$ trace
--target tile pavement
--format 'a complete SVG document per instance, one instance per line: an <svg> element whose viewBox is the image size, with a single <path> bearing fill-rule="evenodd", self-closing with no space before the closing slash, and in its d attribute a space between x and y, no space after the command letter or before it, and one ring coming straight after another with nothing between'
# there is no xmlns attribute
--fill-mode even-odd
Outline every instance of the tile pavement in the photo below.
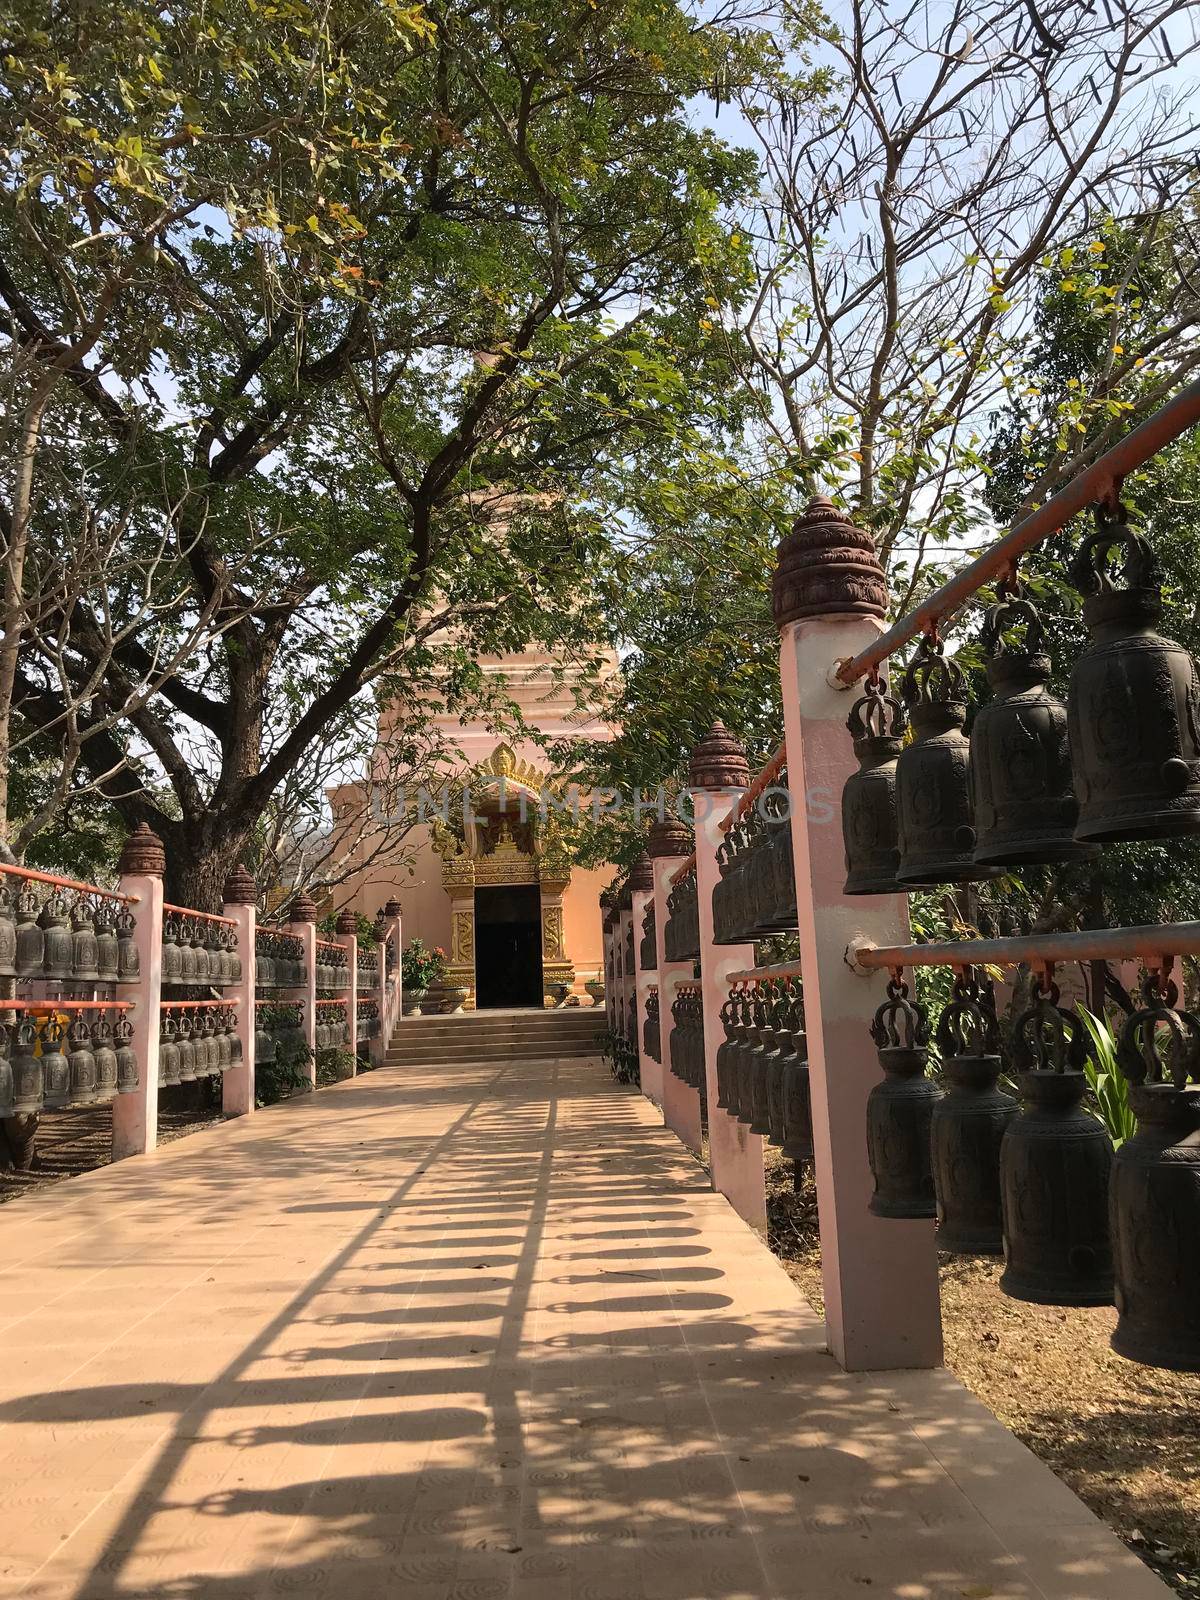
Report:
<svg viewBox="0 0 1200 1600"><path fill-rule="evenodd" d="M28 1600L244 1600L290 1595L302 1600L865 1600L1162 1600L1168 1591L946 1372L844 1376L823 1350L821 1326L766 1249L716 1194L641 1096L616 1086L595 1060L380 1071L9 1204L0 1214L0 1595Z"/></svg>

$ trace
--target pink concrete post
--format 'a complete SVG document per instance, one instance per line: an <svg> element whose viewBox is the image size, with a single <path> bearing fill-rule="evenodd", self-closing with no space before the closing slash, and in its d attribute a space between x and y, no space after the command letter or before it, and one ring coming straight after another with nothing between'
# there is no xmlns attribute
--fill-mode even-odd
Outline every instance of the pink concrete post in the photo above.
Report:
<svg viewBox="0 0 1200 1600"><path fill-rule="evenodd" d="M661 1106L666 1124L686 1146L699 1156L702 1150L701 1104L698 1091L683 1083L670 1069L669 1038L673 1024L672 1009L678 984L693 981L693 962L667 962L664 941L672 874L685 862L692 845L691 830L680 820L669 817L653 824L648 834L647 851L652 861L656 918L656 946L662 1050Z"/></svg>
<svg viewBox="0 0 1200 1600"><path fill-rule="evenodd" d="M827 1334L831 1352L846 1370L937 1366L943 1357L934 1222L878 1219L867 1210L872 1188L866 1148L866 1102L881 1073L868 1027L885 989L886 974L859 975L846 963L846 949L855 939L894 945L908 939L907 905L903 895L847 897L842 892L845 870L840 805L842 786L855 766L846 720L854 695L835 685L835 664L864 648L881 630L887 595L870 536L849 524L827 500L817 498L781 545L774 583L775 616L781 632L781 670L807 1036Z"/></svg>
<svg viewBox="0 0 1200 1600"><path fill-rule="evenodd" d="M720 945L713 943L712 895L720 876L716 851L726 836L722 824L751 778L743 746L718 721L692 753L689 772L694 807L696 868L700 933L701 980L710 1167L714 1186L750 1225L764 1232L767 1224L763 1139L718 1105L716 1053L726 1036L720 1014L729 993L728 974L753 966L754 944Z"/></svg>
<svg viewBox="0 0 1200 1600"><path fill-rule="evenodd" d="M138 1088L134 1093L117 1095L112 1104L112 1159L117 1160L155 1150L157 1142L160 1017L161 1013L161 959L165 856L161 840L142 822L127 839L119 864L119 890L134 902L130 908L135 920L134 938L138 961L139 981L132 989L133 1005L128 1017L132 1027L131 1045L138 1064Z"/></svg>
<svg viewBox="0 0 1200 1600"><path fill-rule="evenodd" d="M244 867L240 866L227 878L223 893L223 914L232 919L236 926L242 971L241 983L226 991L231 999L236 998L236 1025L241 1048L241 1061L222 1074L222 1108L226 1118L252 1114L255 1108L256 957L257 889L254 880Z"/></svg>
<svg viewBox="0 0 1200 1600"><path fill-rule="evenodd" d="M402 939L402 909L398 900L390 899L384 906L382 914L387 924L388 965L394 977L391 994L391 1003L386 1023L381 1030L385 1043L385 1049L390 1046L392 1033L402 1013L402 994L403 990L402 969L403 944Z"/></svg>
<svg viewBox="0 0 1200 1600"><path fill-rule="evenodd" d="M641 960L641 945L643 925L647 910L654 905L654 881L653 862L644 851L631 866L628 880L631 893L633 926L635 941L634 982L636 1000L635 1013L636 1036L634 1044L639 1056L640 1083L643 1092L657 1104L662 1102L662 1066L651 1057L645 1049L644 1038L649 990L658 982L657 965L644 969Z"/></svg>
<svg viewBox="0 0 1200 1600"><path fill-rule="evenodd" d="M389 970L387 933L385 926L378 930L382 936L377 939L376 950L377 967L374 997L377 1011L377 1033L368 1041L368 1057L373 1067L381 1066L386 1056L388 1041L388 988Z"/></svg>
<svg viewBox="0 0 1200 1600"><path fill-rule="evenodd" d="M357 955L357 917L353 911L348 909L339 913L336 922L337 941L347 952L347 984L345 992L346 1021L349 1034L349 1049L354 1058L353 1076L357 1074L357 1006L358 984Z"/></svg>
<svg viewBox="0 0 1200 1600"><path fill-rule="evenodd" d="M305 974L305 983L288 992L288 1000L299 1003L301 1009L301 1021L306 1045L309 1052L307 1072L311 1089L316 1088L316 933L317 907L305 891L301 891L292 902L286 931L301 941Z"/></svg>
<svg viewBox="0 0 1200 1600"><path fill-rule="evenodd" d="M636 965L636 947L632 960L629 951L629 945L633 930L632 896L627 884L618 902L619 918L616 931L620 979L617 1030L623 1037L628 1035L630 1023L630 1002L634 992ZM629 1045L636 1046L636 1041L628 1039Z"/></svg>

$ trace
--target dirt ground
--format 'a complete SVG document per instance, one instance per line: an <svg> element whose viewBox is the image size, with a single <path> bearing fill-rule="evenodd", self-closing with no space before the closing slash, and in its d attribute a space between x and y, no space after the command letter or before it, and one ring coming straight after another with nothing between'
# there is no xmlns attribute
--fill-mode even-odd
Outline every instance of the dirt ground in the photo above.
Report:
<svg viewBox="0 0 1200 1600"><path fill-rule="evenodd" d="M0 1204L37 1189L110 1163L112 1114L109 1104L88 1108L79 1107L42 1113L31 1172L0 1171ZM165 1144L221 1120L220 1110L194 1090L189 1096L162 1094L159 1112L159 1140Z"/></svg>
<svg viewBox="0 0 1200 1600"><path fill-rule="evenodd" d="M1008 1298L997 1289L1000 1261L941 1255L941 1289L947 1366L1172 1588L1187 1596L1200 1596L1200 1382L1196 1377L1157 1371L1117 1357L1107 1345L1116 1310L1040 1307ZM776 1157L768 1172L769 1244L815 1309L823 1309L815 1193L810 1179L795 1193L791 1165Z"/></svg>

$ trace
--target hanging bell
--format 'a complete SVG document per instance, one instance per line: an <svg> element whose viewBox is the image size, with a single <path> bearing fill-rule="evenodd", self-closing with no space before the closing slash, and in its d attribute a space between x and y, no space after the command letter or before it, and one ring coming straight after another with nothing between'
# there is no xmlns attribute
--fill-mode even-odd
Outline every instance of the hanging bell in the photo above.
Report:
<svg viewBox="0 0 1200 1600"><path fill-rule="evenodd" d="M10 1118L15 1114L13 1073L10 1056L11 1042L10 1025L6 1022L0 1020L0 1119Z"/></svg>
<svg viewBox="0 0 1200 1600"><path fill-rule="evenodd" d="M757 980L751 986L746 997L746 1023L738 1059L738 1081L737 1100L739 1121L749 1127L754 1120L756 1107L756 1079L765 1054L764 1033L767 1022L764 985Z"/></svg>
<svg viewBox="0 0 1200 1600"><path fill-rule="evenodd" d="M796 1063L794 1030L796 1023L796 1013L798 981L794 977L781 980L775 1003L774 1024L776 1047L767 1061L768 1139L771 1144L781 1149L786 1140L784 1113L784 1082L788 1069Z"/></svg>
<svg viewBox="0 0 1200 1600"><path fill-rule="evenodd" d="M97 949L97 966L100 983L115 983L118 979L118 942L116 933L114 908L108 900L101 900L96 913L95 925Z"/></svg>
<svg viewBox="0 0 1200 1600"><path fill-rule="evenodd" d="M782 1087L783 1140L781 1150L784 1158L798 1164L811 1160L813 1156L813 1137L809 1072L801 985L797 979L790 1030L793 1048L792 1059L785 1063ZM797 1167L797 1183L800 1175Z"/></svg>
<svg viewBox="0 0 1200 1600"><path fill-rule="evenodd" d="M725 1035L717 1050L715 1060L715 1072L717 1087L717 1108L728 1112L730 1108L731 1053L734 1048L738 1007L737 988L731 988L720 1010L720 1020Z"/></svg>
<svg viewBox="0 0 1200 1600"><path fill-rule="evenodd" d="M972 815L969 776L969 742L963 730L966 715L965 678L957 662L944 658L942 643L926 634L904 673L901 690L908 709L914 739L899 754L896 769L897 834L900 854L899 883L909 888L997 876L999 868L976 865L973 856L976 838Z"/></svg>
<svg viewBox="0 0 1200 1600"><path fill-rule="evenodd" d="M116 1051L114 1047L112 1026L104 1012L99 1012L93 1032L93 1048L96 1065L96 1082L97 1100L104 1103L110 1102L116 1096L118 1083Z"/></svg>
<svg viewBox="0 0 1200 1600"><path fill-rule="evenodd" d="M228 956L228 982L236 984L242 981L242 963L239 947L239 935L236 927L228 927L226 933ZM303 986L307 981L302 961L298 960L296 982Z"/></svg>
<svg viewBox="0 0 1200 1600"><path fill-rule="evenodd" d="M68 1060L62 1049L67 1029L57 1016L47 1015L42 1019L39 1031L41 1051L42 1085L45 1109L62 1109L70 1103L70 1072Z"/></svg>
<svg viewBox="0 0 1200 1600"><path fill-rule="evenodd" d="M231 1065L236 1066L243 1060L243 1049L241 1036L238 1026L238 1012L236 1007L230 1006L227 1010L227 1026L229 1034Z"/></svg>
<svg viewBox="0 0 1200 1600"><path fill-rule="evenodd" d="M12 1099L14 1115L25 1116L40 1112L44 1104L42 1061L37 1057L38 1031L37 1022L33 1017L26 1015L19 1018L10 1030L9 1059L13 1082Z"/></svg>
<svg viewBox="0 0 1200 1600"><path fill-rule="evenodd" d="M846 780L842 793L841 813L847 875L843 892L848 895L876 894L905 892L897 880L900 858L897 836L896 799L896 766L904 744L906 721L902 703L886 692L886 683L881 678L867 684L865 693L853 706L846 722L860 769Z"/></svg>
<svg viewBox="0 0 1200 1600"><path fill-rule="evenodd" d="M180 960L178 982L185 986L195 985L198 976L195 937L196 924L190 916L184 916L179 919L178 943Z"/></svg>
<svg viewBox="0 0 1200 1600"><path fill-rule="evenodd" d="M85 898L80 896L77 900L71 916L72 938L72 976L77 983L96 983L100 978L98 963L98 946L93 909Z"/></svg>
<svg viewBox="0 0 1200 1600"><path fill-rule="evenodd" d="M180 1083L194 1082L197 1076L196 1067L197 1050L193 1032L193 1013L192 1008L180 1011L177 1021L177 1043Z"/></svg>
<svg viewBox="0 0 1200 1600"><path fill-rule="evenodd" d="M158 1073L158 1084L160 1088L176 1086L180 1081L179 1070L179 1056L177 1039L178 1029L174 1015L168 1010L164 1010L160 1022Z"/></svg>
<svg viewBox="0 0 1200 1600"><path fill-rule="evenodd" d="M43 935L43 975L48 980L60 982L70 980L73 974L73 949L69 918L66 901L60 890L52 889L43 905L38 921Z"/></svg>
<svg viewBox="0 0 1200 1600"><path fill-rule="evenodd" d="M996 1087L1002 1067L993 985L981 985L967 971L955 980L952 1001L944 1007L935 1033L947 1091L934 1108L931 1127L932 1166L937 1204L938 1248L954 1253L1000 1255L1003 1249L1003 1231L1000 1180L1000 1147L1006 1127L1018 1110L1015 1098Z"/></svg>
<svg viewBox="0 0 1200 1600"><path fill-rule="evenodd" d="M993 698L976 715L970 738L970 771L976 842L974 857L979 864L1006 866L1085 860L1098 856L1098 847L1075 840L1079 808L1072 786L1066 707L1047 687L1052 665L1044 650L1041 618L1028 598L1006 598L988 609L981 634ZM1012 631L1023 626L1025 635L1021 644L1010 643Z"/></svg>
<svg viewBox="0 0 1200 1600"><path fill-rule="evenodd" d="M0 978L16 977L17 934L14 893L8 881L0 881Z"/></svg>
<svg viewBox="0 0 1200 1600"><path fill-rule="evenodd" d="M762 986L762 1022L760 1032L761 1048L757 1055L751 1080L751 1113L749 1127L752 1134L770 1135L770 1100L771 1078L782 1042L779 1035L781 1019L777 1010L781 995L774 980L767 980Z"/></svg>
<svg viewBox="0 0 1200 1600"><path fill-rule="evenodd" d="M195 967L195 981L200 984L207 984L211 974L211 956L209 948L209 926L206 920L191 918Z"/></svg>
<svg viewBox="0 0 1200 1600"><path fill-rule="evenodd" d="M1068 698L1070 751L1079 810L1076 838L1099 842L1170 837L1200 831L1200 683L1194 661L1184 648L1154 631L1162 612L1157 564L1147 540L1128 527L1126 508L1096 507L1097 529L1083 541L1069 569L1072 580L1084 595L1083 615L1091 640L1072 670ZM1125 551L1120 573L1125 587L1115 588L1108 570L1109 555L1117 548Z"/></svg>
<svg viewBox="0 0 1200 1600"><path fill-rule="evenodd" d="M791 821L791 799L787 784L787 771L782 771L776 784L766 791L763 797L767 828L767 909L766 920L775 932L794 931L798 926L798 919Z"/></svg>
<svg viewBox="0 0 1200 1600"><path fill-rule="evenodd" d="M68 1027L69 1098L72 1105L83 1105L94 1104L97 1099L97 1066L92 1044L92 1029L83 1014L78 1012Z"/></svg>
<svg viewBox="0 0 1200 1600"><path fill-rule="evenodd" d="M642 1048L649 1059L657 1060L657 1036L659 1024L658 995L656 990L650 990L646 1000L646 1012L642 1032Z"/></svg>
<svg viewBox="0 0 1200 1600"><path fill-rule="evenodd" d="M179 984L181 980L182 958L180 943L180 919L171 913L164 913L161 949L161 981L163 985L172 986Z"/></svg>
<svg viewBox="0 0 1200 1600"><path fill-rule="evenodd" d="M117 1064L117 1094L129 1094L137 1091L139 1084L139 1073L136 1055L132 1047L133 1027L128 1018L123 1013L114 1026L114 1036Z"/></svg>
<svg viewBox="0 0 1200 1600"><path fill-rule="evenodd" d="M45 946L43 930L39 922L39 905L31 884L27 882L18 893L16 912L16 946L15 963L17 977L25 979L41 978L44 974L44 960Z"/></svg>
<svg viewBox="0 0 1200 1600"><path fill-rule="evenodd" d="M1114 1293L1108 1213L1108 1191L1113 1145L1102 1123L1081 1106L1087 1089L1085 1028L1079 1014L1059 1008L1057 984L1035 980L1031 1005L1015 1022L1013 1036L1014 1061L1023 1105L1003 1134L1000 1163L1005 1267L998 1286L1014 1298L1045 1304L1083 1306L1110 1304Z"/></svg>
<svg viewBox="0 0 1200 1600"><path fill-rule="evenodd" d="M118 981L124 982L135 981L140 975L140 962L136 944L136 924L133 914L127 905L123 905L117 917L118 966Z"/></svg>
<svg viewBox="0 0 1200 1600"><path fill-rule="evenodd" d="M867 1108L867 1138L869 1159L875 1187L868 1209L877 1216L892 1218L934 1218L936 1207L931 1162L930 1128L933 1110L942 1093L926 1076L929 1036L926 1007L909 998L908 984L895 976L887 984L887 998L876 1012L870 1029L885 1076L869 1093Z"/></svg>
<svg viewBox="0 0 1200 1600"><path fill-rule="evenodd" d="M1110 1190L1117 1324L1110 1341L1117 1354L1150 1366L1194 1373L1200 1372L1200 1261L1196 1258L1200 1230L1200 1090L1200 1020L1192 1012L1176 1010L1176 985L1168 979L1161 995L1155 995L1155 979L1147 973L1142 1006L1125 1021L1119 1041L1118 1063L1129 1084L1129 1101L1137 1120L1136 1133L1122 1144L1114 1159Z"/></svg>

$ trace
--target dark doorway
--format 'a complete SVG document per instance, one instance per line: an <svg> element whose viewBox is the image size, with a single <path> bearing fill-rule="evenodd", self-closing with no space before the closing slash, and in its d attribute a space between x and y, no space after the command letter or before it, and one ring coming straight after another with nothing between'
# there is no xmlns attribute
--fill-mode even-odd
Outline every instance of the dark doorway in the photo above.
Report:
<svg viewBox="0 0 1200 1600"><path fill-rule="evenodd" d="M540 889L537 885L481 888L475 891L475 957L477 1009L543 1006L541 939Z"/></svg>

